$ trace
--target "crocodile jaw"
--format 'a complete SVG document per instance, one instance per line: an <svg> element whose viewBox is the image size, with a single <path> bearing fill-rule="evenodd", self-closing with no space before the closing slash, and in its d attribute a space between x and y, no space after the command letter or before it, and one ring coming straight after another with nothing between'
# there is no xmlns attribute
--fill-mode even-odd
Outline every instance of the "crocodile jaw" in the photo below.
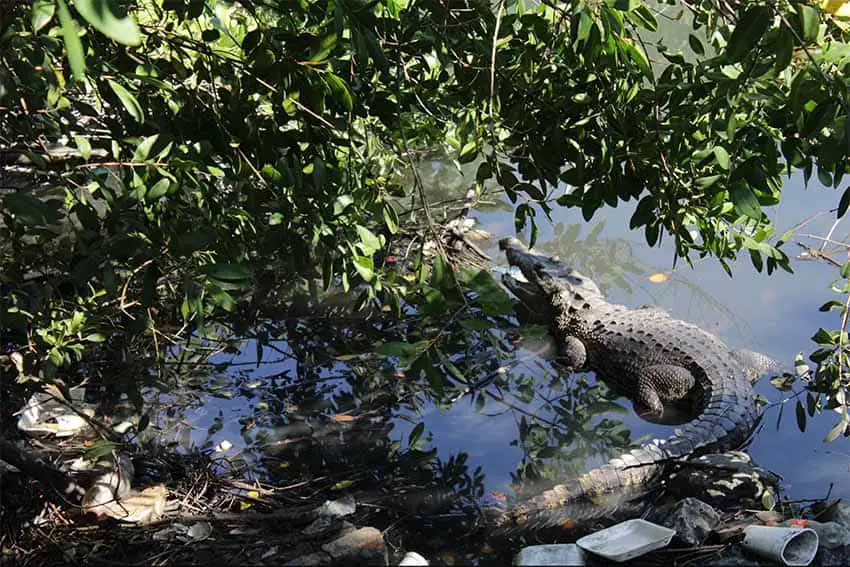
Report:
<svg viewBox="0 0 850 567"><path fill-rule="evenodd" d="M555 257L550 257L530 250L516 238L510 237L500 240L499 246L505 253L510 265L519 268L525 280L524 282L507 274L502 275L502 282L524 303L535 309L551 308L551 301L554 295L566 294L580 300L603 299L603 295L595 283L575 270L565 265Z"/></svg>

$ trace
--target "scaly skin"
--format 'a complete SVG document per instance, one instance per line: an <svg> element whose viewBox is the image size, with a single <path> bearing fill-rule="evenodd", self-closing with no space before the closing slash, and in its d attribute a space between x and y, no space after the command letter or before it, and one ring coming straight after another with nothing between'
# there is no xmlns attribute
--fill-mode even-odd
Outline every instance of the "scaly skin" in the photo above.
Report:
<svg viewBox="0 0 850 567"><path fill-rule="evenodd" d="M631 399L642 418L659 423L686 423L666 440L653 440L574 480L555 487L506 511L497 522L502 529L533 529L602 517L616 510L620 504L645 493L655 485L668 462L688 456L737 448L749 438L760 417L753 400L751 376L774 365L767 357L746 351L733 354L721 340L696 326L670 317L665 311L652 307L634 308L608 303L594 283L555 259L528 251L517 239L508 238L499 242L511 265L519 268L528 282L520 282L506 274L502 280L518 297L552 313L554 331L561 353L561 359L569 370L590 369L611 387Z"/></svg>

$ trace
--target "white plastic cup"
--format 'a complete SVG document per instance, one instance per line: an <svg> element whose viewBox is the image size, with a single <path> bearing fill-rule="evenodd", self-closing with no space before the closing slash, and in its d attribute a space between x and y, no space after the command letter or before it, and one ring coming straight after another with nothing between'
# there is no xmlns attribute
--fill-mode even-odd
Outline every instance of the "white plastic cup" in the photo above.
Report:
<svg viewBox="0 0 850 567"><path fill-rule="evenodd" d="M819 540L816 532L812 529L796 527L748 526L745 530L744 547L758 554L788 566L807 566L812 562L818 550Z"/></svg>

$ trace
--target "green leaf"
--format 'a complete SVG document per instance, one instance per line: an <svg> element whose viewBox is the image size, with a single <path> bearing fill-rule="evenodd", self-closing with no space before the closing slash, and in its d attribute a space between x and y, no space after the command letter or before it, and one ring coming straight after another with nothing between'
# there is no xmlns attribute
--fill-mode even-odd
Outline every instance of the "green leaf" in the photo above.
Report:
<svg viewBox="0 0 850 567"><path fill-rule="evenodd" d="M408 443L409 447L415 447L421 436L424 431L424 422L419 422L413 429L410 433L408 439Z"/></svg>
<svg viewBox="0 0 850 567"><path fill-rule="evenodd" d="M755 6L746 10L741 16L728 42L726 49L726 57L730 63L739 62L756 46L770 25L771 19L771 9L766 6Z"/></svg>
<svg viewBox="0 0 850 567"><path fill-rule="evenodd" d="M135 162L142 162L146 161L154 144L160 135L156 134L145 138L140 142L136 148L132 161Z"/></svg>
<svg viewBox="0 0 850 567"><path fill-rule="evenodd" d="M74 142L77 148L84 159L88 160L91 155L91 147L89 141L86 137L77 135L73 137Z"/></svg>
<svg viewBox="0 0 850 567"><path fill-rule="evenodd" d="M712 176L707 176L699 178L695 181L699 184L701 188L705 189L709 187L718 181L724 176L721 175L710 175Z"/></svg>
<svg viewBox="0 0 850 567"><path fill-rule="evenodd" d="M142 108L134 95L129 92L125 87L111 80L108 80L108 84L128 112L137 122L142 123L144 122L144 114Z"/></svg>
<svg viewBox="0 0 850 567"><path fill-rule="evenodd" d="M700 40L693 34L689 34L688 41L691 48L697 55L704 55L705 51L703 46Z"/></svg>
<svg viewBox="0 0 850 567"><path fill-rule="evenodd" d="M433 259L432 275L430 283L431 287L438 289L446 289L446 263L442 254L437 254Z"/></svg>
<svg viewBox="0 0 850 567"><path fill-rule="evenodd" d="M323 37L311 53L308 59L313 62L319 62L325 60L335 47L337 43L338 38L336 33L332 33Z"/></svg>
<svg viewBox="0 0 850 567"><path fill-rule="evenodd" d="M821 305L818 311L824 312L828 312L837 309L843 309L844 303L840 301L836 300L831 300Z"/></svg>
<svg viewBox="0 0 850 567"><path fill-rule="evenodd" d="M461 280L467 283L470 289L477 294L477 301L487 315L493 316L510 314L514 311L513 304L505 289L492 276L489 271L469 268L460 269Z"/></svg>
<svg viewBox="0 0 850 567"><path fill-rule="evenodd" d="M806 428L806 412L804 407L801 401L797 399L796 406L796 415L797 423L798 427L801 432L805 432Z"/></svg>
<svg viewBox="0 0 850 567"><path fill-rule="evenodd" d="M334 215L338 216L343 213L346 209L348 207L354 203L354 199L351 195L347 194L343 194L338 196L335 200L333 205L334 211Z"/></svg>
<svg viewBox="0 0 850 567"><path fill-rule="evenodd" d="M33 29L36 32L40 31L53 17L55 12L56 4L55 0L34 0L31 13L31 21Z"/></svg>
<svg viewBox="0 0 850 567"><path fill-rule="evenodd" d="M652 69L646 55L641 46L631 42L632 41L621 40L620 43L623 47L630 58L641 70L649 79L653 77Z"/></svg>
<svg viewBox="0 0 850 567"><path fill-rule="evenodd" d="M223 281L243 281L252 278L252 271L245 265L237 263L216 263L203 266L204 273L210 278Z"/></svg>
<svg viewBox="0 0 850 567"><path fill-rule="evenodd" d="M843 420L832 428L825 437L824 440L825 443L830 443L834 441L840 435L844 433L847 427L847 423Z"/></svg>
<svg viewBox="0 0 850 567"><path fill-rule="evenodd" d="M823 345L833 345L835 342L832 333L820 327L811 340L818 344Z"/></svg>
<svg viewBox="0 0 850 567"><path fill-rule="evenodd" d="M352 259L356 270L365 281L371 281L374 277L374 266L372 258L363 256L354 256Z"/></svg>
<svg viewBox="0 0 850 567"><path fill-rule="evenodd" d="M468 163L474 160L478 153L478 147L477 140L474 139L467 142L463 147L460 152L458 159L461 163Z"/></svg>
<svg viewBox="0 0 850 567"><path fill-rule="evenodd" d="M130 46L136 46L140 44L142 39L138 27L133 19L119 9L117 3L112 0L74 0L74 4L79 14L90 24L103 34L117 42Z"/></svg>
<svg viewBox="0 0 850 567"><path fill-rule="evenodd" d="M787 68L791 61L793 56L794 42L793 34L783 22L777 35L775 51L776 57L774 64L775 71L779 72Z"/></svg>
<svg viewBox="0 0 850 567"><path fill-rule="evenodd" d="M87 449L83 454L84 459L93 461L110 454L119 448L119 445L115 442L101 439L93 442L90 448Z"/></svg>
<svg viewBox="0 0 850 567"><path fill-rule="evenodd" d="M391 203L385 202L382 209L384 221L391 234L396 234L399 229L399 220L398 215Z"/></svg>
<svg viewBox="0 0 850 567"><path fill-rule="evenodd" d="M363 29L362 34L366 44L366 47L370 56L380 70L386 72L389 68L389 63L384 54L373 31L369 29Z"/></svg>
<svg viewBox="0 0 850 567"><path fill-rule="evenodd" d="M761 498L761 502L764 509L769 511L774 509L776 503L775 498L772 492L768 487L762 493Z"/></svg>
<svg viewBox="0 0 850 567"><path fill-rule="evenodd" d="M522 191L529 195L533 199L540 201L544 200L546 198L546 194L536 185L528 183L521 183L513 187L513 190L518 192Z"/></svg>
<svg viewBox="0 0 850 567"><path fill-rule="evenodd" d="M387 356L411 356L418 353L417 347L407 342L399 341L391 341L379 345L376 350L377 353Z"/></svg>
<svg viewBox="0 0 850 567"><path fill-rule="evenodd" d="M749 187L743 183L737 183L731 188L730 195L731 200L739 214L745 215L756 220L760 219L762 212L757 197Z"/></svg>
<svg viewBox="0 0 850 567"><path fill-rule="evenodd" d="M850 187L848 187L843 193L840 199L839 204L837 210L837 218L839 219L843 217L847 210L850 205Z"/></svg>
<svg viewBox="0 0 850 567"><path fill-rule="evenodd" d="M330 89L335 99L339 102L349 111L351 111L353 107L353 101L351 93L348 86L344 80L335 74L329 72L324 77L326 83Z"/></svg>
<svg viewBox="0 0 850 567"><path fill-rule="evenodd" d="M801 25L803 32L803 40L810 43L816 41L818 36L820 22L818 10L811 6L804 4L800 4L795 7L799 10L799 14Z"/></svg>
<svg viewBox="0 0 850 567"><path fill-rule="evenodd" d="M629 19L636 23L640 26L650 31L656 31L658 27L657 21L652 12L645 4L641 3L632 11L628 15Z"/></svg>
<svg viewBox="0 0 850 567"><path fill-rule="evenodd" d="M730 168L730 157L727 151L724 147L720 146L715 146L713 149L714 154L717 161L721 168L728 171Z"/></svg>
<svg viewBox="0 0 850 567"><path fill-rule="evenodd" d="M92 333L84 337L84 340L89 342L96 343L100 343L105 341L106 339L105 335L98 333Z"/></svg>
<svg viewBox="0 0 850 567"><path fill-rule="evenodd" d="M378 250L382 248L382 242L377 236L368 229L360 225L356 225L356 230L360 239L360 246L364 254L371 256Z"/></svg>
<svg viewBox="0 0 850 567"><path fill-rule="evenodd" d="M86 68L84 53L82 43L79 34L78 25L71 15L65 0L56 0L58 8L58 14L62 29L66 51L74 80L80 81L84 80Z"/></svg>
<svg viewBox="0 0 850 567"><path fill-rule="evenodd" d="M47 224L47 219L48 211L44 202L37 198L27 194L21 193L9 193L3 199L3 207L14 216L17 221L30 226Z"/></svg>
<svg viewBox="0 0 850 567"><path fill-rule="evenodd" d="M149 201L155 200L161 197L167 193L170 187L170 181L166 178L162 178L148 190L145 199Z"/></svg>

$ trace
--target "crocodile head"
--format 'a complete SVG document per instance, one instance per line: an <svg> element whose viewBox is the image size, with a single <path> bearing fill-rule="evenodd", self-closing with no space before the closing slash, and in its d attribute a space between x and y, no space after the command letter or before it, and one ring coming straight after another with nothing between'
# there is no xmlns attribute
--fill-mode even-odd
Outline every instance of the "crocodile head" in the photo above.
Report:
<svg viewBox="0 0 850 567"><path fill-rule="evenodd" d="M525 282L508 274L503 274L501 282L533 312L549 315L554 297L559 296L569 304L580 303L591 306L598 301L604 301L603 294L593 281L567 266L556 257L551 257L531 251L516 238L509 237L501 240L498 247L506 253L509 264L520 269Z"/></svg>

